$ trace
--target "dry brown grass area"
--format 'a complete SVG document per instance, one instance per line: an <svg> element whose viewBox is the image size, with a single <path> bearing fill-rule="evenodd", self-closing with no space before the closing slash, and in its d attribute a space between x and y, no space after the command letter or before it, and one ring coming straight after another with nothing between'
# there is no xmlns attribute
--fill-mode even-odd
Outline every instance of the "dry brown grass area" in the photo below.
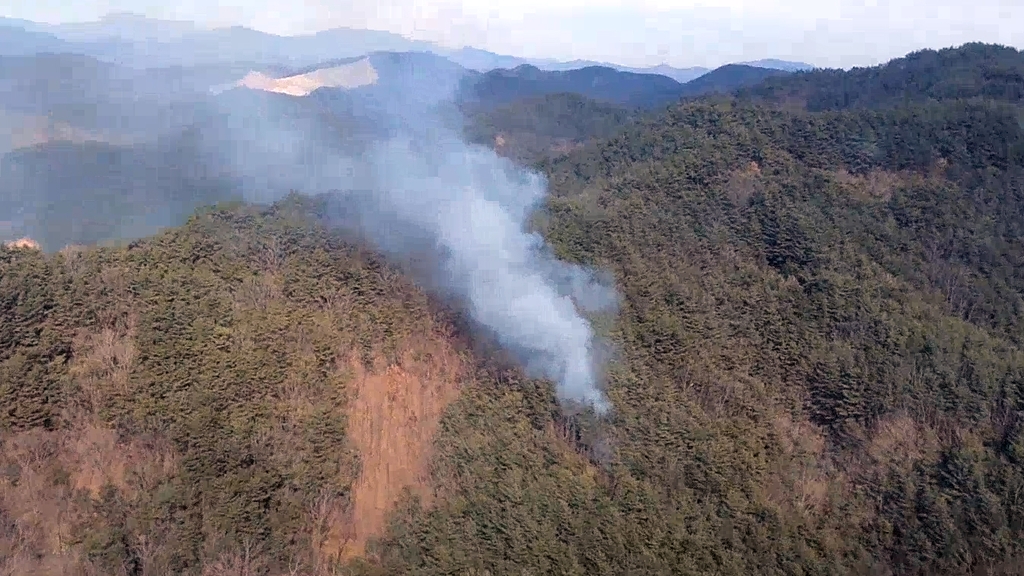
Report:
<svg viewBox="0 0 1024 576"><path fill-rule="evenodd" d="M760 166L755 162L751 161L750 163L740 168L734 170L730 173L727 181L725 190L730 199L738 204L745 202L758 191L763 188Z"/></svg>
<svg viewBox="0 0 1024 576"><path fill-rule="evenodd" d="M843 168L839 168L835 173L836 180L847 189L856 197L866 201L877 200L887 201L891 198L894 191L902 184L908 183L919 176L912 173L899 173L876 169L872 170L865 175L852 174Z"/></svg>
<svg viewBox="0 0 1024 576"><path fill-rule="evenodd" d="M846 493L848 487L845 476L834 469L826 451L826 441L822 431L808 422L794 419L788 414L779 413L772 419L775 436L782 453L765 491L768 500L790 514L802 516L824 511L836 497Z"/></svg>
<svg viewBox="0 0 1024 576"><path fill-rule="evenodd" d="M74 543L87 529L92 516L87 499L99 499L105 487L111 486L130 500L141 490L154 490L162 480L175 474L178 463L175 452L169 443L159 442L120 441L114 431L85 412L68 415L73 421L69 427L58 430L32 429L8 436L0 445L0 517L6 525L0 532L0 575L95 574L94 568Z"/></svg>
<svg viewBox="0 0 1024 576"><path fill-rule="evenodd" d="M128 393L128 377L135 359L135 320L118 306L98 328L79 333L74 340L74 358L70 372L79 392L64 406L63 426L55 430L31 429L7 436L0 441L0 575L31 574L95 574L95 568L81 553L76 540L89 531L92 514L89 501L97 501L109 486L128 500L155 489L163 481L176 473L179 460L171 443L159 438L123 439L99 417L100 411L112 395ZM120 279L116 270L107 270L101 275L104 281L117 290Z"/></svg>
<svg viewBox="0 0 1024 576"><path fill-rule="evenodd" d="M379 356L368 370L356 357L350 357L346 367L350 373L349 436L360 453L360 473L354 485L351 504L344 514L346 522L333 524L322 547L326 554L347 559L362 555L370 538L380 534L385 527L388 513L408 488L428 505L433 497L429 469L433 439L446 408L457 397L460 379L465 375L464 363L446 338L432 338L408 346L397 364L388 365Z"/></svg>

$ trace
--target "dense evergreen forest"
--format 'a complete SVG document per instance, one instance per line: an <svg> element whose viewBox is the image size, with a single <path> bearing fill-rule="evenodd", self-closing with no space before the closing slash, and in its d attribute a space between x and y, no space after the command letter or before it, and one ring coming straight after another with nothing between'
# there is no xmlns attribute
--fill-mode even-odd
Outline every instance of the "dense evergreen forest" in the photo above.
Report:
<svg viewBox="0 0 1024 576"><path fill-rule="evenodd" d="M0 247L0 568L4 573L165 574L1020 574L1024 558L1024 53L977 43L950 50L919 52L872 69L798 72L731 95L686 100L648 117L564 94L514 103L471 117L470 136L545 172L552 194L537 223L560 257L612 271L624 300L617 319L602 328L618 347L606 383L613 410L605 419L563 411L550 382L527 378L469 330L456 306L423 293L397 267L326 225L324 199L294 195L272 206L220 205L198 211L185 225L126 245L44 252Z"/></svg>
<svg viewBox="0 0 1024 576"><path fill-rule="evenodd" d="M771 78L759 85L741 88L737 91L741 97L767 101L789 107L798 106L814 111L854 108L884 108L932 101L977 98L1019 103L1024 99L1024 64L1019 51L1011 47L976 43L940 50L922 50L879 66L849 70L821 70L797 73L791 77Z"/></svg>

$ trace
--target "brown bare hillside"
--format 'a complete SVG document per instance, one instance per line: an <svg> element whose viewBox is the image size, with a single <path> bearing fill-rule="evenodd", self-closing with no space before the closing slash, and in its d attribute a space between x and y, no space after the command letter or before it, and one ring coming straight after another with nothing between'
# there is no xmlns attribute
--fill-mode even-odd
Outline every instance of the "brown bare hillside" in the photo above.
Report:
<svg viewBox="0 0 1024 576"><path fill-rule="evenodd" d="M380 535L386 523L387 516L407 487L428 504L432 497L429 474L431 448L436 430L447 406L457 395L459 381L463 374L462 361L448 342L439 338L407 349L397 364L388 364L378 356L369 372L354 356L348 364L353 397L349 407L349 434L360 453L361 463L360 473L354 485L349 524L346 531L335 530L327 544L329 550L332 546L344 559L361 555L369 538Z"/></svg>

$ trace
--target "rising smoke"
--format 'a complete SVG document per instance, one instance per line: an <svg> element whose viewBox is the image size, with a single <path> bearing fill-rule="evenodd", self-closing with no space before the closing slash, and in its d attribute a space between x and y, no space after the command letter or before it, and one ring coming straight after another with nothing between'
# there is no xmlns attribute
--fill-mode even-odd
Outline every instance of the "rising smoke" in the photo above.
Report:
<svg viewBox="0 0 1024 576"><path fill-rule="evenodd" d="M601 372L596 335L583 312L611 311L618 305L615 289L589 269L558 260L540 235L528 229L528 220L547 195L545 179L502 158L490 149L466 143L457 129L446 124L440 113L455 89L442 90L433 81L429 98L409 85L397 90L378 87L373 97L375 112L347 109L363 125L369 120L382 130L359 147L343 150L327 136L311 136L316 127L292 119L285 121L263 100L255 120L248 108L230 139L233 146L218 148L231 153L230 166L249 183L250 199L264 201L293 189L309 193L333 192L338 225L354 229L383 251L399 259L425 254L434 265L425 281L431 287L461 299L474 321L493 333L499 343L518 357L531 375L555 380L560 399L586 403L602 414L610 407L600 389Z"/></svg>
<svg viewBox="0 0 1024 576"><path fill-rule="evenodd" d="M376 192L349 195L350 205L359 207L360 230L386 252L401 255L409 249L408 239L426 239L440 264L433 283L463 299L474 321L493 331L500 343L518 355L531 373L556 380L561 398L586 402L602 413L608 406L600 391L593 329L577 308L587 311L609 310L617 304L615 292L582 267L557 260L539 234L526 230L527 218L544 198L546 187L543 178L513 166L487 149L467 145L451 133L427 143L428 147L399 136L373 148L362 164Z"/></svg>
<svg viewBox="0 0 1024 576"><path fill-rule="evenodd" d="M416 261L425 285L463 302L473 321L519 358L530 374L555 380L560 399L582 402L603 413L609 406L600 389L599 343L584 313L613 310L617 304L616 291L586 268L559 261L540 235L528 229L528 220L547 195L545 179L496 155L492 150L464 142L451 105L465 72L450 62L423 54L380 54L372 59L382 82L359 90L323 90L299 97L243 89L231 90L182 107L181 119L169 119L149 105L135 115L129 106L118 108L136 133L161 134L155 142L121 147L103 143L60 144L6 158L0 183L0 222L0 234L28 233L49 249L117 237L141 236L178 221L197 206L238 195L259 203L274 202L293 190L311 194L331 193L335 223L356 232L399 261ZM142 75L132 86L140 98L166 92ZM93 122L113 129L116 113Z"/></svg>

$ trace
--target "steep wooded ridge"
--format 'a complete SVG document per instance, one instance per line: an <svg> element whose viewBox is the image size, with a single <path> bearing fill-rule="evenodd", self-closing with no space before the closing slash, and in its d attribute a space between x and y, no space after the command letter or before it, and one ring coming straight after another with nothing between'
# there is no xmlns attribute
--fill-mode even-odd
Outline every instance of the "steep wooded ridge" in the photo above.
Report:
<svg viewBox="0 0 1024 576"><path fill-rule="evenodd" d="M819 70L797 73L791 77L776 77L756 86L739 89L740 95L791 106L795 104L813 111L853 108L878 108L940 100L980 98L1020 103L1024 98L1024 66L1020 51L1011 47L978 43L972 43L953 48L918 51L880 66L848 70Z"/></svg>
<svg viewBox="0 0 1024 576"><path fill-rule="evenodd" d="M596 103L559 96L520 102L474 117L473 135L481 140L537 125L537 140L521 139L516 155L546 172L553 194L538 225L561 257L612 270L625 300L615 324L603 328L619 346L606 389L615 411L601 422L562 414L550 383L525 378L470 343L457 314L422 293L398 270L322 225L323 203L295 195L271 207L225 206L199 211L186 225L124 247L72 248L51 255L24 248L0 248L0 565L7 573L196 574L1017 574L1024 561L1024 119L1018 92L1024 55L1012 49L981 44L915 54L874 69L806 72L768 80L752 92L679 103L656 117L639 119ZM551 154L557 138L578 143Z"/></svg>

